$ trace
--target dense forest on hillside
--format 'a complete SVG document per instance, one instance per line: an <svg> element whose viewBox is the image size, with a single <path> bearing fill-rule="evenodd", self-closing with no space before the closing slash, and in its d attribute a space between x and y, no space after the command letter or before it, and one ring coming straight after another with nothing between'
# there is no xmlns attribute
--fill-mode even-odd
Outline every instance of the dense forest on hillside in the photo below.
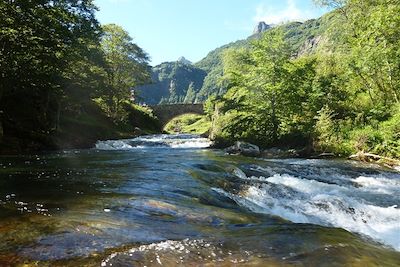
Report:
<svg viewBox="0 0 400 267"><path fill-rule="evenodd" d="M275 146L306 146L311 150L347 155L359 151L370 152L400 158L400 108L399 104L400 86L400 6L397 1L380 0L374 1L349 1L319 1L324 5L328 4L336 9L322 18L303 24L292 23L276 27L264 33L261 39L252 41L250 46L237 49L229 49L223 53L223 78L228 87L226 95L210 98L206 106L213 124L211 136L223 143L239 140L254 142L264 147ZM298 36L294 30L300 26L315 38L307 39Z"/></svg>
<svg viewBox="0 0 400 267"><path fill-rule="evenodd" d="M135 88L135 95L137 95L137 101L152 105L167 103L194 103L196 100L196 96L203 85L203 82L207 74L204 70L197 68L188 62L178 61L174 62L166 62L152 68L152 83Z"/></svg>
<svg viewBox="0 0 400 267"><path fill-rule="evenodd" d="M149 111L134 106L130 100L132 87L148 82L150 78L147 54L133 42L127 32L117 25L100 25L95 17L96 8L91 0L30 1L18 0L6 0L0 2L0 65L1 72L0 93L0 136L2 150L9 151L49 149L65 147L90 146L98 139L132 134L134 126L139 121L145 121L149 130L156 130L157 126Z"/></svg>

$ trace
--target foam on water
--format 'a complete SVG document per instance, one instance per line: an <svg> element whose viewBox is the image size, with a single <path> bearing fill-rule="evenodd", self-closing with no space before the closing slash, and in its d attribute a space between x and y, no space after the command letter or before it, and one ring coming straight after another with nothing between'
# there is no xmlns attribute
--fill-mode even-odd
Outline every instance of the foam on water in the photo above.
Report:
<svg viewBox="0 0 400 267"><path fill-rule="evenodd" d="M120 140L116 140L98 141L95 146L96 149L101 150L129 150L133 149L154 148L205 148L210 147L211 143L207 138L203 138L197 135L181 134L177 135L152 135L139 137L131 139Z"/></svg>
<svg viewBox="0 0 400 267"><path fill-rule="evenodd" d="M352 181L360 185L364 190L369 191L377 192L385 194L400 194L400 180L390 179L383 177L373 177L361 176L354 179Z"/></svg>
<svg viewBox="0 0 400 267"><path fill-rule="evenodd" d="M133 147L127 142L123 140L108 140L106 141L98 141L95 146L97 148L95 149L104 150L127 150L135 148Z"/></svg>
<svg viewBox="0 0 400 267"><path fill-rule="evenodd" d="M229 197L239 204L255 212L269 214L281 217L296 223L309 223L341 228L364 235L394 248L400 251L400 210L397 204L400 191L400 177L390 178L380 176L361 176L353 179L346 177L355 185L326 183L310 179L305 179L286 174L274 174L269 177L248 177L241 171L233 171L238 178L248 181L242 187L241 193L232 193L219 188L212 189ZM371 194L378 194L382 198L392 200L393 205L381 205Z"/></svg>

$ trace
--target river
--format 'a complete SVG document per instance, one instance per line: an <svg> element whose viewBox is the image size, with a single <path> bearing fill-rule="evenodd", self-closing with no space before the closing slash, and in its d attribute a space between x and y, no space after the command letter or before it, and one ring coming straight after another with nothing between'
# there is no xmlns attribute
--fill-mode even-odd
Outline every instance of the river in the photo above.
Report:
<svg viewBox="0 0 400 267"><path fill-rule="evenodd" d="M97 142L96 148L87 150L73 150L36 155L2 156L0 163L0 266L16 266L23 263L38 266L273 266L400 266L400 173L376 166L340 160L280 159L259 159L225 155L223 151L208 149L208 140L192 135L155 135L133 139Z"/></svg>

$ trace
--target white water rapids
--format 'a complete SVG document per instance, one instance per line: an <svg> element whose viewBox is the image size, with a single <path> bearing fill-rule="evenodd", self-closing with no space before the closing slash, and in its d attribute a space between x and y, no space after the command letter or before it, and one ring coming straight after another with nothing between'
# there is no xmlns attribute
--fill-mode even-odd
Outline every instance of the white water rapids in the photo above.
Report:
<svg viewBox="0 0 400 267"><path fill-rule="evenodd" d="M101 150L129 150L133 149L154 148L208 148L211 144L210 140L201 137L196 135L185 134L169 135L165 134L163 135L151 135L138 137L136 138L120 140L116 140L98 141L96 144L96 149Z"/></svg>
<svg viewBox="0 0 400 267"><path fill-rule="evenodd" d="M315 180L315 173L309 172L305 176L300 170L298 174L290 173L277 173L272 168L264 169L257 166L258 170L270 174L266 176L248 176L239 169L234 169L234 174L244 182L240 192L232 192L219 188L212 188L217 192L230 198L240 205L254 212L274 215L296 223L309 223L332 227L337 227L366 236L400 251L400 175L393 173L366 175L352 177L337 173L333 168L325 173L324 179L332 181Z"/></svg>
<svg viewBox="0 0 400 267"><path fill-rule="evenodd" d="M253 169L263 175L246 175L240 168L235 168L234 175L239 179L240 191L223 188L212 188L217 192L232 199L238 204L254 212L274 215L296 223L307 223L340 228L363 235L400 251L400 174L392 172L363 173L357 170L348 171L342 169L342 165L334 166L334 161L302 160L270 160L271 167L253 165ZM151 135L131 139L119 140L99 141L96 145L97 150L131 150L155 148L163 149L206 148L210 146L210 140L193 135Z"/></svg>

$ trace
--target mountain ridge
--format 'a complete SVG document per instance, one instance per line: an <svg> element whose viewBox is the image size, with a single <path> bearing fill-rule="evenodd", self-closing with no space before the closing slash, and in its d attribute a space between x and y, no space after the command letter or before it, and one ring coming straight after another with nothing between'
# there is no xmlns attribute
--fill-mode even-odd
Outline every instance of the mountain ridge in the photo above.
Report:
<svg viewBox="0 0 400 267"><path fill-rule="evenodd" d="M186 64L187 59L182 57L176 62L165 62L153 67L152 72L153 84L142 86L137 89L141 97L141 101L147 104L174 103L199 103L204 102L210 95L223 95L226 91L226 86L222 83L220 78L223 76L223 70L222 57L225 50L249 46L254 39L258 39L266 32L273 28L281 28L285 33L286 39L297 57L306 54L314 53L317 49L325 40L324 36L334 12L330 12L319 18L308 20L304 22L290 22L279 25L269 25L264 22L259 22L256 26L252 35L245 39L235 41L219 47L211 51L202 59L195 63Z"/></svg>

